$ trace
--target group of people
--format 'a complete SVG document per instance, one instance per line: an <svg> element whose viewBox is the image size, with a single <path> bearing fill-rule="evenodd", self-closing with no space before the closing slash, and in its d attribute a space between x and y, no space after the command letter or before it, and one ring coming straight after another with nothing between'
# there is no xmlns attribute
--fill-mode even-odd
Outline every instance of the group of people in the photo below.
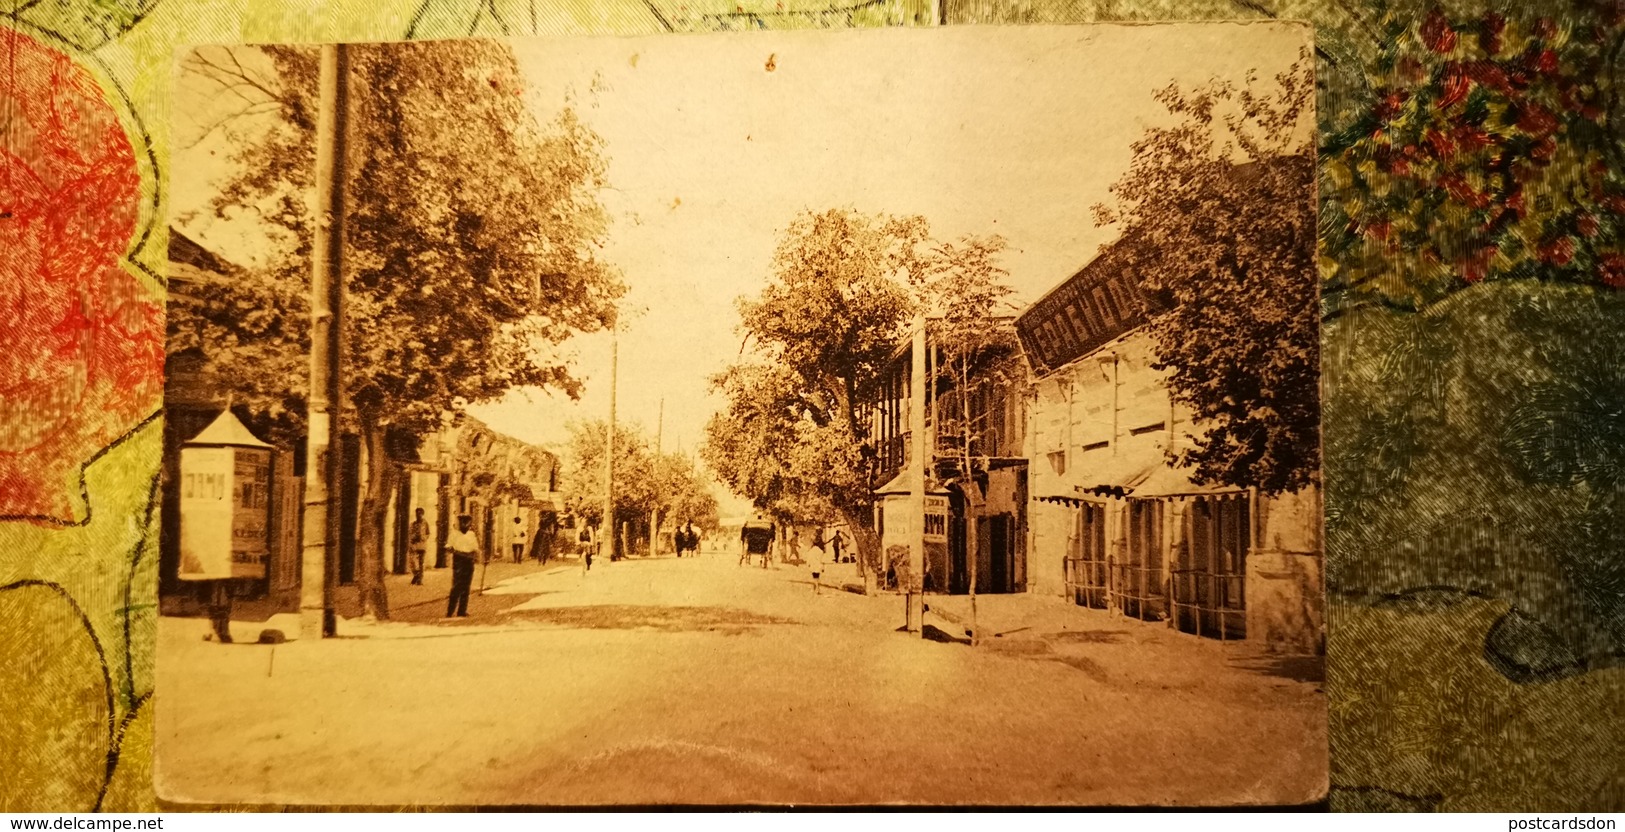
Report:
<svg viewBox="0 0 1625 832"><path fill-rule="evenodd" d="M674 534L674 543L677 557L682 557L686 551L691 555L698 555L701 537L699 531L693 527L692 522L688 522L683 526L679 527Z"/></svg>
<svg viewBox="0 0 1625 832"><path fill-rule="evenodd" d="M761 513L757 513L741 527L741 545L740 564L745 565L760 556L764 569L770 563L773 550L777 544L777 526ZM837 529L826 538L822 525L814 528L811 544L814 551L815 571L821 569L827 557L836 563L851 562L850 545L843 530ZM795 559L800 556L793 537L790 555Z"/></svg>

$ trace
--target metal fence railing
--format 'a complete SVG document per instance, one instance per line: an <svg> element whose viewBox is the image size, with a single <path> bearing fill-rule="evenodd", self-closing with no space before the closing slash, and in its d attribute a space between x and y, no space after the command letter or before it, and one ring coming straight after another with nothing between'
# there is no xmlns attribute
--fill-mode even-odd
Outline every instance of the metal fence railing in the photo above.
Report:
<svg viewBox="0 0 1625 832"><path fill-rule="evenodd" d="M1203 570L1174 570L1172 574L1173 591L1172 604L1174 621L1179 630L1200 636L1223 640L1246 638L1245 575L1213 573Z"/></svg>
<svg viewBox="0 0 1625 832"><path fill-rule="evenodd" d="M1063 560L1064 578L1067 594L1076 605L1105 610L1108 606L1108 575L1106 562L1102 560L1075 558L1067 558Z"/></svg>

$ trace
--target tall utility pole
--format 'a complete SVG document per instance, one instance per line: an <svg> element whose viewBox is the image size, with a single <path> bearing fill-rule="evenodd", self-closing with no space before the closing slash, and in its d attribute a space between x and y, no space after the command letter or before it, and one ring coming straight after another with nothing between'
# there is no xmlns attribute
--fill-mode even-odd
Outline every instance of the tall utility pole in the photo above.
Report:
<svg viewBox="0 0 1625 832"><path fill-rule="evenodd" d="M342 501L338 499L342 456L333 445L343 404L342 339L344 215L348 118L348 47L343 44L331 44L321 47L316 147L317 221L314 228L310 302L312 326L301 575L301 636L310 639L337 635L334 605Z"/></svg>
<svg viewBox="0 0 1625 832"><path fill-rule="evenodd" d="M925 430L926 350L927 343L925 318L922 312L914 317L911 351L910 400L909 410L911 507L914 523L910 536L906 618L905 623L907 632L923 635L923 587L926 455L927 451Z"/></svg>
<svg viewBox="0 0 1625 832"><path fill-rule="evenodd" d="M657 555L656 542L658 538L658 527L660 495L656 494L655 506L651 510L649 548L648 552L651 557ZM655 463L657 470L660 463L660 458L663 429L663 407L664 401L662 396L660 400L655 449Z"/></svg>
<svg viewBox="0 0 1625 832"><path fill-rule="evenodd" d="M606 454L604 476L604 508L600 539L600 561L604 562L613 559L617 535L613 481L613 464L615 449L616 407L616 395L618 384L618 321L612 325L611 383L610 390L609 421L606 432Z"/></svg>

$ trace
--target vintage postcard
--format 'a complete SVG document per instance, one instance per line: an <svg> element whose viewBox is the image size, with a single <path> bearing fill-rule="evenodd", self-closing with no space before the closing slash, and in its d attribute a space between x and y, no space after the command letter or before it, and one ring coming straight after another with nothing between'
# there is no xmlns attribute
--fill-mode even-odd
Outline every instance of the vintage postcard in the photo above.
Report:
<svg viewBox="0 0 1625 832"><path fill-rule="evenodd" d="M161 800L190 805L1299 805L1325 799L1328 786L1313 41L1307 24L1254 22L289 45L194 46L178 53L174 77L157 645L156 787Z"/></svg>

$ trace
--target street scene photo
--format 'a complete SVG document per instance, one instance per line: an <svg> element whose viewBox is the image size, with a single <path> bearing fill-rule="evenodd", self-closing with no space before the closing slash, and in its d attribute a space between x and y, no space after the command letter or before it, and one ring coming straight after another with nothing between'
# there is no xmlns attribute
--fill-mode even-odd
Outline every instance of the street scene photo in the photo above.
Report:
<svg viewBox="0 0 1625 832"><path fill-rule="evenodd" d="M1324 801L1328 785L1313 41L1305 24L1258 22L744 33L669 37L193 47L177 55L173 112L155 747L157 795L180 806L556 807L621 805L1296 806Z"/></svg>

